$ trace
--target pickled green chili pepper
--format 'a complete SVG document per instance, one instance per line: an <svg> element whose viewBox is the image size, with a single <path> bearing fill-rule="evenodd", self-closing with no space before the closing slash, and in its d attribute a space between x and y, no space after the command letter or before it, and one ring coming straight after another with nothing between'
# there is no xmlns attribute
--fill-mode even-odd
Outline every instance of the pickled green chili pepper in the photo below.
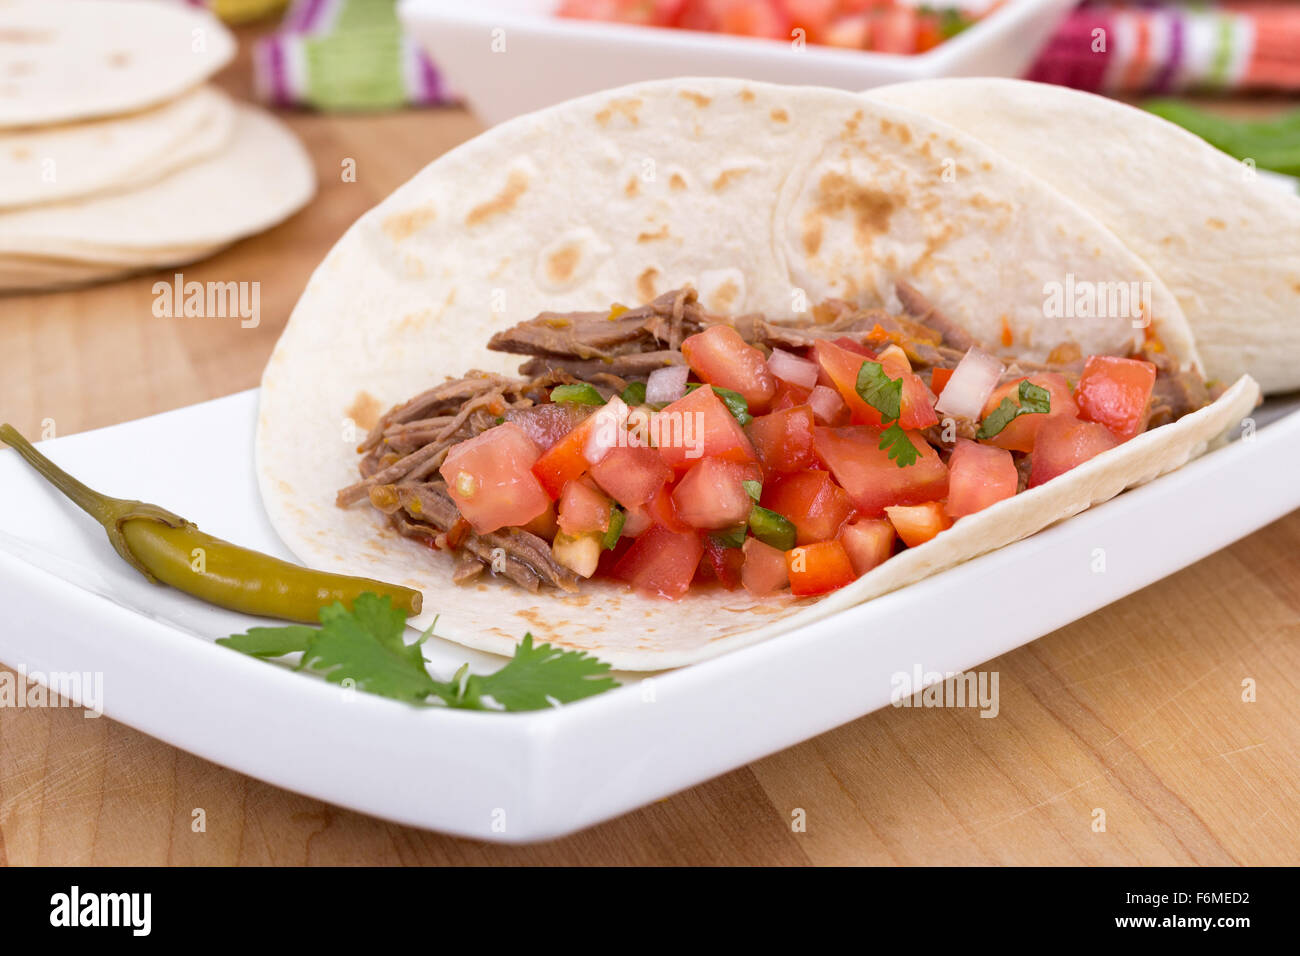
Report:
<svg viewBox="0 0 1300 956"><path fill-rule="evenodd" d="M354 599L366 592L388 597L409 616L420 613L423 598L419 591L370 579L315 571L223 541L199 530L196 525L156 505L106 496L85 486L49 461L10 425L0 425L0 440L9 445L49 482L105 528L111 545L129 564L154 583L163 583L211 604L247 614L308 623L318 623L320 609L338 601L350 608Z"/></svg>

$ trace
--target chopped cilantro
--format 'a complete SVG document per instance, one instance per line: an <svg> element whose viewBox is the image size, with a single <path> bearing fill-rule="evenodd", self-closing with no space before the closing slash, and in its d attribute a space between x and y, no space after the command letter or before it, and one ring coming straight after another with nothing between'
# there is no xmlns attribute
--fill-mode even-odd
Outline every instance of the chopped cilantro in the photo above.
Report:
<svg viewBox="0 0 1300 956"><path fill-rule="evenodd" d="M646 404L646 382L634 381L629 384L621 394L621 400L626 404L631 407L642 405Z"/></svg>
<svg viewBox="0 0 1300 956"><path fill-rule="evenodd" d="M919 456L918 450L901 427L895 422L881 433L881 439L878 446L880 450L887 450L889 458L897 463L899 467L907 467L915 464Z"/></svg>
<svg viewBox="0 0 1300 956"><path fill-rule="evenodd" d="M742 485L751 499L756 502L760 499L762 490L762 485L759 481L751 480L743 480Z"/></svg>
<svg viewBox="0 0 1300 956"><path fill-rule="evenodd" d="M1002 431L1016 418L1023 414L1045 414L1051 411L1050 394L1047 390L1024 379L1020 384L1018 392L1019 406L1008 397L1003 398L999 405L983 420L977 433L977 438L986 439L994 437Z"/></svg>
<svg viewBox="0 0 1300 956"><path fill-rule="evenodd" d="M855 388L861 399L880 413L882 422L888 426L882 433L879 448L888 451L888 457L900 467L912 466L918 460L920 453L898 421L901 415L902 377L891 379L885 372L881 363L873 361L865 361L859 370Z"/></svg>
<svg viewBox="0 0 1300 956"><path fill-rule="evenodd" d="M749 413L747 400L736 391L716 386L712 386L713 391L723 402L731 413L742 426L746 426L752 421L752 417ZM688 383L686 387L687 393L697 388L701 387L701 383Z"/></svg>
<svg viewBox="0 0 1300 956"><path fill-rule="evenodd" d="M437 701L456 708L517 711L541 709L598 694L618 685L607 674L611 666L580 651L563 651L545 644L534 646L531 634L526 634L509 663L490 675L468 675L467 665L449 681L438 681L429 674L420 646L433 631L432 625L418 643L405 644L405 615L387 598L366 592L356 598L350 611L339 602L320 610L321 628L293 625L277 628L260 627L216 641L233 649L263 659L301 651L300 670L312 670L334 683L349 681L360 690L414 704L427 705Z"/></svg>
<svg viewBox="0 0 1300 956"><path fill-rule="evenodd" d="M873 361L865 361L859 371L855 387L858 394L866 403L877 410L885 423L897 420L900 416L902 385L902 378L892 379L885 373L881 363Z"/></svg>
<svg viewBox="0 0 1300 956"><path fill-rule="evenodd" d="M553 403L562 403L588 405L604 405L605 401L595 387L586 382L573 384L556 386L549 394Z"/></svg>

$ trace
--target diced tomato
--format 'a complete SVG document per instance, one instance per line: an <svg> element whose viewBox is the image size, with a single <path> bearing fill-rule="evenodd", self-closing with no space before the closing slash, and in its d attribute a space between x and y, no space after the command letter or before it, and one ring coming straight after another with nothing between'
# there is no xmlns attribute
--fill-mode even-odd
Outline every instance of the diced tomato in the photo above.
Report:
<svg viewBox="0 0 1300 956"><path fill-rule="evenodd" d="M603 490L625 507L639 507L649 501L672 477L672 473L656 450L648 447L621 446L610 449L598 463L591 467L591 475Z"/></svg>
<svg viewBox="0 0 1300 956"><path fill-rule="evenodd" d="M943 390L952 376L955 369L951 369L936 367L931 371L931 390L937 397L941 396Z"/></svg>
<svg viewBox="0 0 1300 956"><path fill-rule="evenodd" d="M778 39L789 39L790 22L781 5L773 0L707 0L717 14L719 32L737 35Z"/></svg>
<svg viewBox="0 0 1300 956"><path fill-rule="evenodd" d="M814 445L819 459L826 465L860 512L867 517L882 517L886 506L915 504L944 498L948 492L948 470L931 445L918 432L906 432L907 436L918 452L918 458L912 465L902 467L888 457L888 451L879 449L881 430L861 426L848 426L840 428L817 427L814 431Z"/></svg>
<svg viewBox="0 0 1300 956"><path fill-rule="evenodd" d="M660 525L670 530L682 533L695 530L678 517L669 486L665 486L656 495L646 507L646 511L654 524Z"/></svg>
<svg viewBox="0 0 1300 956"><path fill-rule="evenodd" d="M761 501L762 506L783 515L795 525L797 544L809 544L834 538L840 527L853 511L853 504L845 491L834 482L827 471L810 470L778 478L764 486Z"/></svg>
<svg viewBox="0 0 1300 956"><path fill-rule="evenodd" d="M745 342L736 330L727 325L714 325L699 333L688 337L681 343L681 350L689 366L702 381L737 392L745 398L752 414L758 414L766 410L776 391L776 381L769 368L763 352Z"/></svg>
<svg viewBox="0 0 1300 956"><path fill-rule="evenodd" d="M741 463L758 461L752 446L736 419L710 387L702 387L693 390L682 398L670 404L655 416L655 432L657 436L659 453L674 472L681 474L703 458L712 458Z"/></svg>
<svg viewBox="0 0 1300 956"><path fill-rule="evenodd" d="M895 533L892 522L881 518L859 518L847 523L841 528L838 539L849 556L855 573L859 577L881 564L892 555Z"/></svg>
<svg viewBox="0 0 1300 956"><path fill-rule="evenodd" d="M775 394L770 406L770 411L779 411L807 403L812 390L778 380Z"/></svg>
<svg viewBox="0 0 1300 956"><path fill-rule="evenodd" d="M655 522L651 515L648 507L625 509L625 517L622 532L623 538L634 538L639 536L647 530ZM666 487L659 494L668 500L671 509L671 502Z"/></svg>
<svg viewBox="0 0 1300 956"><path fill-rule="evenodd" d="M586 444L595 420L591 415L542 454L532 466L532 471L551 500L558 500L566 484L583 476L590 466L584 454Z"/></svg>
<svg viewBox="0 0 1300 956"><path fill-rule="evenodd" d="M833 340L833 343L841 348L854 353L870 360L875 360L878 354L865 344L861 342L845 336L841 336Z"/></svg>
<svg viewBox="0 0 1300 956"><path fill-rule="evenodd" d="M539 449L518 424L507 422L451 447L439 470L460 512L480 535L503 527L524 525L545 512L550 503L549 497L530 469L539 458Z"/></svg>
<svg viewBox="0 0 1300 956"><path fill-rule="evenodd" d="M705 534L703 543L704 549L704 561L700 564L701 569L707 567L725 590L735 590L741 586L742 567L744 562L744 554L740 548L726 547L712 536Z"/></svg>
<svg viewBox="0 0 1300 956"><path fill-rule="evenodd" d="M742 523L748 518L753 502L737 474L727 468L727 464L713 459L705 459L689 470L672 492L672 501L679 519L695 528L713 530L732 528Z"/></svg>
<svg viewBox="0 0 1300 956"><path fill-rule="evenodd" d="M544 453L582 422L591 413L591 407L568 403L545 403L525 408L508 410L505 414L506 420L517 423Z"/></svg>
<svg viewBox="0 0 1300 956"><path fill-rule="evenodd" d="M703 545L697 531L675 532L655 524L635 540L624 555L611 570L611 577L625 581L644 594L678 600L686 594L703 554Z"/></svg>
<svg viewBox="0 0 1300 956"><path fill-rule="evenodd" d="M1029 376L1027 380L1047 390L1050 395L1050 412L1019 415L997 435L984 441L997 447L1013 451L1033 452L1036 435L1041 425L1050 418L1064 417L1070 419L1077 419L1078 409L1066 379L1058 373L1042 373ZM983 418L987 416L998 407L1004 398L1009 398L1014 405L1019 406L1019 384L1026 379L1018 379L997 387L985 403Z"/></svg>
<svg viewBox="0 0 1300 956"><path fill-rule="evenodd" d="M589 477L567 483L559 501L558 516L558 528L568 535L575 536L588 532L608 530L612 503L595 485Z"/></svg>
<svg viewBox="0 0 1300 956"><path fill-rule="evenodd" d="M917 11L909 6L891 6L875 12L871 34L871 49L877 52L899 54L913 54L916 48Z"/></svg>
<svg viewBox="0 0 1300 956"><path fill-rule="evenodd" d="M743 564L741 570L741 583L752 596L760 597L789 586L789 576L785 552L752 537L746 539L743 548Z"/></svg>
<svg viewBox="0 0 1300 956"><path fill-rule="evenodd" d="M1127 441L1145 429L1151 397L1157 373L1156 365L1147 361L1110 356L1089 356L1077 385L1074 396L1081 420L1104 424L1121 441Z"/></svg>
<svg viewBox="0 0 1300 956"><path fill-rule="evenodd" d="M811 408L806 404L754 418L746 430L765 472L772 474L782 474L806 470L815 466L813 447L813 429L815 422Z"/></svg>
<svg viewBox="0 0 1300 956"><path fill-rule="evenodd" d="M1032 458L1028 487L1036 487L1121 443L1105 425L1070 418L1058 417L1046 422L1039 430Z"/></svg>
<svg viewBox="0 0 1300 956"><path fill-rule="evenodd" d="M917 505L907 506L892 506L885 509L887 516L902 540L909 547L915 547L928 541L953 524L952 519L947 515L941 502L933 501Z"/></svg>
<svg viewBox="0 0 1300 956"><path fill-rule="evenodd" d="M798 546L785 553L792 593L801 596L807 596L827 593L852 582L856 577L853 566L845 549L839 541L832 540Z"/></svg>
<svg viewBox="0 0 1300 956"><path fill-rule="evenodd" d="M949 487L946 510L950 517L957 518L979 511L998 501L1015 496L1018 485L1018 474L1011 452L960 438L948 462L949 474Z"/></svg>
<svg viewBox="0 0 1300 956"><path fill-rule="evenodd" d="M849 409L852 423L882 426L881 413L862 399L856 388L859 374L866 358L856 353L830 342L821 341L814 345L814 356L820 364L829 384L837 390ZM892 345L876 358L886 375L893 379L902 378L899 424L906 429L924 429L938 422L938 418L933 407L935 399L921 379L913 373L903 351Z"/></svg>

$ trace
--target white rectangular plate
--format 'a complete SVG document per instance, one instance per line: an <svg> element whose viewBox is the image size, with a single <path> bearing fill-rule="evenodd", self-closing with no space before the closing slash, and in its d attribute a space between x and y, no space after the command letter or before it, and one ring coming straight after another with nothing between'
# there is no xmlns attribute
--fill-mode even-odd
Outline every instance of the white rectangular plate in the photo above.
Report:
<svg viewBox="0 0 1300 956"><path fill-rule="evenodd" d="M685 76L728 76L782 83L827 86L857 91L891 82L947 76L1019 76L1028 68L1062 16L1078 0L1009 0L999 9L954 38L920 55L895 55L721 34L560 18L554 15L559 0L403 0L399 14L411 33L483 121L491 124L577 96L638 81Z"/></svg>
<svg viewBox="0 0 1300 956"><path fill-rule="evenodd" d="M1300 418L1294 400L1258 410L1259 432L1038 535L793 633L697 665L653 677L653 689L633 684L576 704L533 714L492 714L416 708L342 688L217 646L212 640L262 622L211 608L174 591L148 584L114 554L99 526L48 487L10 452L0 452L0 661L29 672L97 672L103 674L103 708L106 715L193 753L280 786L393 821L487 840L522 842L554 837L600 822L816 735L888 704L895 672L967 670L1158 580L1300 506ZM42 447L53 459L99 491L158 503L239 544L288 557L262 512L252 466L255 390L154 417L47 442ZM467 659L478 670L500 661L435 639L425 646L434 673L444 678ZM1009 618L995 596L1011 582L1038 597ZM1092 573L1093 552L1106 548L1106 573ZM960 630L942 609L962 607Z"/></svg>

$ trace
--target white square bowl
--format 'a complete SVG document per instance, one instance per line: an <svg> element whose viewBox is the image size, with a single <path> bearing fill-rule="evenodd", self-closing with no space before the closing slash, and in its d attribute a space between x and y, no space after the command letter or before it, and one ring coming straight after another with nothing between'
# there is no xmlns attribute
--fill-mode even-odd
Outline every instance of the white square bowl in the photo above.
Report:
<svg viewBox="0 0 1300 956"><path fill-rule="evenodd" d="M491 124L583 94L639 81L684 76L727 76L790 84L827 86L857 91L893 82L944 76L1021 76L1064 14L1078 0L1012 0L959 35L920 55L902 55L857 51L814 45L798 47L784 41L560 18L553 14L559 0L402 0L399 13L407 28L483 122Z"/></svg>

